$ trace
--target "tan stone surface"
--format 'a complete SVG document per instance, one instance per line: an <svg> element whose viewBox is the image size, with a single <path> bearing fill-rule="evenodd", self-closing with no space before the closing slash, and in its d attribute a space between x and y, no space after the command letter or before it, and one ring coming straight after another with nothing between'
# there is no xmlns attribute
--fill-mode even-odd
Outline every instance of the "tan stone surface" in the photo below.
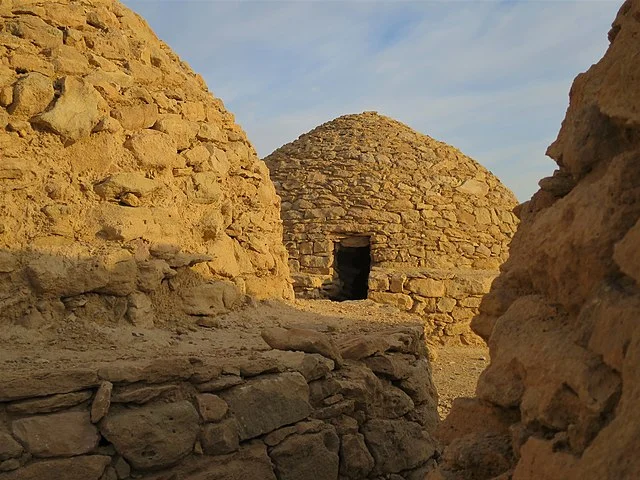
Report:
<svg viewBox="0 0 640 480"><path fill-rule="evenodd" d="M481 314L473 323L475 331L489 340L491 362L478 381L477 395L492 411L490 420L477 427L459 430L467 435L455 439L444 455L440 473L447 479L492 478L501 472L486 468L491 457L501 461L502 479L512 474L513 480L566 479L619 479L639 476L640 414L638 406L640 351L640 292L637 275L638 223L640 216L640 136L638 132L639 89L637 57L640 53L640 1L629 0L622 6L609 35L611 43L603 59L575 79L570 95L570 106L557 139L547 151L560 167L554 176L540 181L541 190L518 209L522 221L511 245L510 258L480 306ZM455 404L449 426L480 412L476 403ZM512 460L499 442L494 449L481 436L504 437L504 420L515 414L508 428Z"/></svg>
<svg viewBox="0 0 640 480"><path fill-rule="evenodd" d="M0 245L4 265L0 281L0 323L19 322L30 328L81 317L100 322L128 321L136 325L195 322L193 315L213 315L236 307L246 293L261 297L285 298L291 295L279 211L279 202L267 169L220 100L209 93L202 79L157 38L142 19L115 0L68 1L18 0L4 4L0 14L0 137L2 147ZM185 297L204 284L214 290L233 286L236 301L218 297L199 303ZM93 296L88 303L81 297L87 293Z"/></svg>

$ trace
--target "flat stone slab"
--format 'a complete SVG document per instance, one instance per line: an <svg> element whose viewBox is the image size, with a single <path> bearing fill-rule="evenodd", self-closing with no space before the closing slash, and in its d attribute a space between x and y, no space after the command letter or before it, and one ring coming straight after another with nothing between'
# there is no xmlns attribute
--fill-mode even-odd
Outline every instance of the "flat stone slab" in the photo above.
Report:
<svg viewBox="0 0 640 480"><path fill-rule="evenodd" d="M26 417L12 422L12 430L14 435L25 447L28 452L37 457L64 457L84 454L89 452L97 446L100 438L98 431L91 423L89 412L67 412L42 416Z"/></svg>

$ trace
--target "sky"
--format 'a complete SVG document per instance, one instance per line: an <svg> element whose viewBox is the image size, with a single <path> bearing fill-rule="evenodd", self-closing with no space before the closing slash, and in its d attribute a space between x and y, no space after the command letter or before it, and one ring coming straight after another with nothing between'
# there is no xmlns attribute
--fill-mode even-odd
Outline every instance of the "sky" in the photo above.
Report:
<svg viewBox="0 0 640 480"><path fill-rule="evenodd" d="M537 189L538 180L553 173L556 165L544 152L556 136L568 105L568 92L574 77L600 59L608 46L607 33L623 0L419 1L389 0L124 0L125 4L143 16L158 35L196 71L204 77L210 89L235 116L262 157L322 123L344 114L373 110L396 119L425 134L456 147L488 168L522 200L526 202Z"/></svg>

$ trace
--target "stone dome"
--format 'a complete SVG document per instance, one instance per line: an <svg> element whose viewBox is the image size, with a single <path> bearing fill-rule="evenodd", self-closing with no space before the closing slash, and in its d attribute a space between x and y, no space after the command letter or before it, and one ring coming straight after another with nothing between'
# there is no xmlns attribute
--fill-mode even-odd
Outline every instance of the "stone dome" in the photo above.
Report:
<svg viewBox="0 0 640 480"><path fill-rule="evenodd" d="M125 318L147 326L155 319L183 314L206 315L222 311L241 302L243 295L288 297L290 286L279 213L279 202L267 169L223 103L208 92L204 81L155 36L143 19L115 0L49 1L0 1L0 178L3 199L0 209L0 284L4 318L32 325L70 315L109 319Z"/></svg>
<svg viewBox="0 0 640 480"><path fill-rule="evenodd" d="M419 133L397 121L374 112L342 116L318 127L275 151L265 159L282 201L285 245L288 249L295 288L299 295L331 297L337 299L369 298L393 304L405 310L438 314L450 314L465 301L475 308L479 298L471 302L453 291L462 289L477 296L487 290L500 265L508 257L508 244L517 226L517 219L511 211L517 204L516 198L492 173L455 148ZM484 272L477 288L446 286L452 275L477 277ZM470 310L463 314L467 322Z"/></svg>

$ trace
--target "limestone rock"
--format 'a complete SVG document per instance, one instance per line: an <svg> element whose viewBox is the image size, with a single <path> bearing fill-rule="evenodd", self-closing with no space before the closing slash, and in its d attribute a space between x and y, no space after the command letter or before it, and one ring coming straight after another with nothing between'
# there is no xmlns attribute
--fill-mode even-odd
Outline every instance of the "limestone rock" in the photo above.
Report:
<svg viewBox="0 0 640 480"><path fill-rule="evenodd" d="M301 351L309 353L318 353L334 361L339 366L342 362L342 358L334 342L326 335L320 332L310 330L295 328L286 329L278 327L272 327L262 331L262 337L268 345L272 348L283 350Z"/></svg>
<svg viewBox="0 0 640 480"><path fill-rule="evenodd" d="M12 422L12 430L14 435L25 447L27 451L37 457L73 456L88 453L96 447L100 437L96 428L91 424L89 412L67 412L48 415L22 418Z"/></svg>
<svg viewBox="0 0 640 480"><path fill-rule="evenodd" d="M109 413L100 424L101 433L113 444L118 452L136 469L145 470L170 466L185 457L193 448L198 432L199 417L194 407L186 401L155 405Z"/></svg>
<svg viewBox="0 0 640 480"><path fill-rule="evenodd" d="M98 422L108 413L111 402L111 395L113 387L112 382L104 381L100 386L95 396L91 406L91 422L95 424Z"/></svg>
<svg viewBox="0 0 640 480"><path fill-rule="evenodd" d="M239 286L240 300L246 294L270 298L292 298L278 199L265 166L220 99L213 97L202 80L152 32L146 22L118 1L105 0L16 2L3 1L0 58L0 146L3 153L0 177L8 185L3 195L2 239L16 259L0 258L0 270L11 268L12 278L0 283L0 297L16 302L11 308L1 308L0 324L39 324L30 296L37 297L44 321L38 328L51 327L55 331L62 315L49 316L59 299L89 293L104 297L95 301L103 306L99 318L114 325L128 321L144 327L161 326L188 319L179 298L151 294L161 288L163 280L180 276L187 289L224 280ZM182 254L162 267L140 249L139 240L149 247L161 242L175 245ZM79 324L95 321L95 308L75 308L73 312ZM129 314L122 316L122 301L108 298L129 296ZM126 251L132 259L113 263L103 260L120 256ZM226 310L206 306L203 315ZM232 238L224 233L233 224L237 236ZM215 242L224 238L224 250ZM212 263L194 269L195 263ZM15 206L29 205L29 211Z"/></svg>
<svg viewBox="0 0 640 480"><path fill-rule="evenodd" d="M214 282L216 283L204 284L192 289L190 289L183 294L184 308L185 313L192 315L215 315L221 313L238 306L241 299L241 295L237 287L229 282Z"/></svg>
<svg viewBox="0 0 640 480"><path fill-rule="evenodd" d="M244 384L223 392L219 395L228 403L231 412L237 420L240 427L239 432L240 440L246 440L271 431L282 426L304 419L311 411L308 401L309 395L309 388L303 376L298 373L281 373L283 374L265 376L249 381Z"/></svg>
<svg viewBox="0 0 640 480"><path fill-rule="evenodd" d="M375 461L375 467L374 472L381 473L395 473L418 466L429 459L435 451L435 445L432 439L416 423L399 420L382 420L376 419L368 422L362 427L366 443Z"/></svg>
<svg viewBox="0 0 640 480"><path fill-rule="evenodd" d="M73 77L65 77L62 81L62 94L56 101L52 108L39 116L37 122L57 133L71 143L89 135L102 116L103 99L91 84Z"/></svg>
<svg viewBox="0 0 640 480"><path fill-rule="evenodd" d="M54 100L54 90L52 80L41 74L36 72L31 72L17 82L14 87L12 97L13 100L8 109L9 113L20 116L31 117L43 111Z"/></svg>
<svg viewBox="0 0 640 480"><path fill-rule="evenodd" d="M255 442L244 446L237 452L231 454L212 457L207 455L200 458L186 460L183 464L167 473L164 472L156 475L146 475L145 480L162 480L172 475L187 480L204 480L208 479L225 480L258 479L263 480L276 480L271 461L267 453L265 445L260 442Z"/></svg>
<svg viewBox="0 0 640 480"><path fill-rule="evenodd" d="M175 385L140 386L135 385L116 388L111 397L111 402L116 403L132 403L141 405L149 402L163 395L176 389Z"/></svg>
<svg viewBox="0 0 640 480"><path fill-rule="evenodd" d="M228 410L228 406L225 401L220 398L219 396L211 394L200 394L196 396L197 406L201 417L204 422L216 422L222 419L226 414Z"/></svg>
<svg viewBox="0 0 640 480"><path fill-rule="evenodd" d="M375 463L373 458L370 453L365 442L363 434L348 434L341 437L340 455L342 460L340 467L340 473L350 478L366 478L373 468Z"/></svg>
<svg viewBox="0 0 640 480"><path fill-rule="evenodd" d="M152 127L156 122L158 115L158 108L156 104L144 104L125 106L120 106L116 109L112 110L111 115L114 119L118 120L124 129L133 131Z"/></svg>
<svg viewBox="0 0 640 480"><path fill-rule="evenodd" d="M335 364L333 361L319 354L306 354L302 352L282 351L272 350L262 354L263 357L272 358L276 360L285 367L291 370L296 371L302 374L308 382L322 378L334 370Z"/></svg>
<svg viewBox="0 0 640 480"><path fill-rule="evenodd" d="M108 199L116 199L127 193L132 193L139 197L144 196L156 189L160 187L157 183L150 179L145 178L142 174L136 173L121 173L112 175L94 186L94 191L103 198Z"/></svg>
<svg viewBox="0 0 640 480"><path fill-rule="evenodd" d="M291 435L278 445L272 449L270 455L275 465L276 476L283 480L303 480L311 477L323 480L334 480L338 479L339 461L338 451L339 447L339 440L333 429L325 429L319 432L300 435Z"/></svg>
<svg viewBox="0 0 640 480"><path fill-rule="evenodd" d="M208 455L222 455L231 453L239 449L238 425L235 419L229 419L217 424L206 424L203 428L200 437L204 453Z"/></svg>
<svg viewBox="0 0 640 480"><path fill-rule="evenodd" d="M98 386L100 383L96 371L92 369L82 368L76 368L63 371L50 371L40 372L32 375L28 382L24 382L24 375L20 374L8 375L4 376L0 374L0 401L8 401L22 399L31 397L74 392Z"/></svg>

